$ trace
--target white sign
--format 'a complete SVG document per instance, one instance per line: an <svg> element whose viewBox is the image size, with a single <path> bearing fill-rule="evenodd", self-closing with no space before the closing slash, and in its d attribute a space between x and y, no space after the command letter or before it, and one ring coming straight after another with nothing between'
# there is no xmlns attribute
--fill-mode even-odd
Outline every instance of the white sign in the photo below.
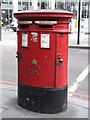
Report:
<svg viewBox="0 0 90 120"><path fill-rule="evenodd" d="M50 48L50 34L41 34L41 48Z"/></svg>
<svg viewBox="0 0 90 120"><path fill-rule="evenodd" d="M33 42L38 42L38 38L36 37L38 37L38 33L36 32L31 32L31 40L33 40Z"/></svg>
<svg viewBox="0 0 90 120"><path fill-rule="evenodd" d="M28 34L22 33L22 46L24 47L28 47Z"/></svg>

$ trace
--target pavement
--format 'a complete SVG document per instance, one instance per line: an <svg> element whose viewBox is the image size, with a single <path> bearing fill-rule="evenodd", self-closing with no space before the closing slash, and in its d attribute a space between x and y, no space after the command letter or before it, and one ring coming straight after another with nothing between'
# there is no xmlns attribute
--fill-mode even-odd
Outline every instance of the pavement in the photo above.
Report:
<svg viewBox="0 0 90 120"><path fill-rule="evenodd" d="M69 48L79 48L83 49L81 48L86 49L90 49L90 34L80 33L80 37L79 44L77 44L78 39L76 38L78 38L77 33L72 33L74 34L69 34Z"/></svg>
<svg viewBox="0 0 90 120"><path fill-rule="evenodd" d="M6 81L2 81L3 75L5 76L6 75L7 77L7 73L9 70L10 69L6 67L5 72L3 69L2 71L2 65L4 62L2 60L2 53L3 45L5 48L5 45L7 49L10 49L12 47L16 48L12 51L10 52L14 53L12 56L12 54L9 56L10 60L9 62L7 58L4 59L4 61L6 60L7 62L5 63L11 62L11 66L12 65L12 61L14 61L17 67L16 59L15 58L15 52L17 48L14 47L17 46L17 41L10 41L12 40L5 41L7 40L3 41L3 39L4 33L8 34L8 31L3 31L2 29L2 35L3 33L2 40L1 42L0 40L0 119L5 118L55 118L53 119L58 118L89 118L90 107L88 103L90 100L89 96L81 96L80 98L79 94L77 94L73 96L72 93L73 92L68 92L68 106L67 110L60 113L54 114L45 114L33 112L22 108L17 104L17 81L15 82ZM69 46L70 48L85 49L90 49L90 44L89 39L90 41L90 35L81 33L80 43L81 44L77 45L77 34L75 33L71 34L69 34ZM13 71L14 69L16 74L17 69L15 66L12 66L12 68L11 74L13 74L12 70ZM15 79L18 77L14 74L12 78L8 78L11 79ZM2 72L3 71L6 73L4 75ZM3 51L5 52L6 55L7 53L7 51ZM5 39L7 39L6 37ZM16 78L14 77L16 76Z"/></svg>
<svg viewBox="0 0 90 120"><path fill-rule="evenodd" d="M3 98L2 105L2 118L88 118L88 104L87 100L88 99L84 100L82 98L80 99L76 97L69 97L68 100L68 108L67 110L60 113L54 114L45 114L33 112L22 108L19 105L18 107L17 100L17 85L11 85L11 82L10 85L4 84L2 86L2 100Z"/></svg>

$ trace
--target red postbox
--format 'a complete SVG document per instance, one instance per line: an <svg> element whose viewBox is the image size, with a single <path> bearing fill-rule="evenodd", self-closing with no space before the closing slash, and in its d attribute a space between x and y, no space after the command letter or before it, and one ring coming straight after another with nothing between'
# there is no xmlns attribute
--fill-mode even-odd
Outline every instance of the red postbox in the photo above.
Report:
<svg viewBox="0 0 90 120"><path fill-rule="evenodd" d="M73 13L67 11L55 10L36 10L32 11L21 11L13 15L18 19L18 32L17 30L18 37L18 49L17 53L18 61L18 104L23 107L33 111L47 113L56 113L65 110L67 107L67 74L68 54L68 43L69 23L69 19L73 17Z"/></svg>

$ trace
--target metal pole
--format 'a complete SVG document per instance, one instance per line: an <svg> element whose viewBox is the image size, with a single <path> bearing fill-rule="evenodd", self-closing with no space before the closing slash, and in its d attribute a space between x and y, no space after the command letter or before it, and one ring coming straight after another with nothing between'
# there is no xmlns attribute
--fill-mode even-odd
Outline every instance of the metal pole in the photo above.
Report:
<svg viewBox="0 0 90 120"><path fill-rule="evenodd" d="M79 4L78 13L78 31L77 44L81 43L80 42L80 13L81 1L79 0Z"/></svg>

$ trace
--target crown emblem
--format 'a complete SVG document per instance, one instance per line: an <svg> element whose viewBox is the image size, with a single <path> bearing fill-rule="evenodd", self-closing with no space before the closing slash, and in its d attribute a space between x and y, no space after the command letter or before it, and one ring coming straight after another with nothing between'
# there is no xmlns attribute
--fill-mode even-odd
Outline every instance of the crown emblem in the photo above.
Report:
<svg viewBox="0 0 90 120"><path fill-rule="evenodd" d="M34 58L32 61L32 65L37 65L37 62Z"/></svg>

